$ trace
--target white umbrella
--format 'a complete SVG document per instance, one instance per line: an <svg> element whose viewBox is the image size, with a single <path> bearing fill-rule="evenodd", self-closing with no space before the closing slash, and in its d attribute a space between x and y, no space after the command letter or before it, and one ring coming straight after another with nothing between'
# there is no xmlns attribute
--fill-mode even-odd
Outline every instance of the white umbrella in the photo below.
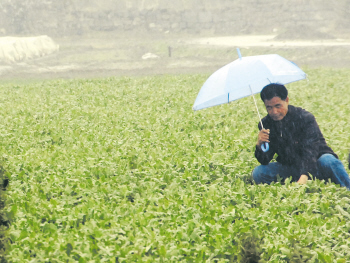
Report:
<svg viewBox="0 0 350 263"><path fill-rule="evenodd" d="M215 72L207 79L198 94L193 106L193 110L198 110L226 103L258 93L267 85L271 83L278 83L283 85L306 78L306 74L295 64L276 54L254 56L242 57L238 48L237 51L240 58L226 65ZM254 96L253 97L261 123L261 120Z"/></svg>

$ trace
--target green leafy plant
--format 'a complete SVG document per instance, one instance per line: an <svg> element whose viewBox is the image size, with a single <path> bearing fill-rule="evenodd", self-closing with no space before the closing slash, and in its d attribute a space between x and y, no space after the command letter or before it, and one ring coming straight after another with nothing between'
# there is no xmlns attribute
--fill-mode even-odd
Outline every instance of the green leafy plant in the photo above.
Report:
<svg viewBox="0 0 350 263"><path fill-rule="evenodd" d="M258 164L254 157L254 146L256 139L258 121L251 97L233 103L195 112L191 109L196 96L207 75L178 75L173 76L131 77L88 80L54 80L15 85L7 83L0 85L1 100L0 151L4 170L10 181L3 213L10 222L6 236L6 259L11 262L238 262L345 262L349 258L350 232L350 195L348 191L332 183L315 180L301 186L287 180L269 185L255 185L250 176L252 169ZM350 112L348 70L308 69L309 80L288 85L291 103L305 108L314 113L328 143L345 163L350 145L348 116ZM261 113L265 110L260 102Z"/></svg>

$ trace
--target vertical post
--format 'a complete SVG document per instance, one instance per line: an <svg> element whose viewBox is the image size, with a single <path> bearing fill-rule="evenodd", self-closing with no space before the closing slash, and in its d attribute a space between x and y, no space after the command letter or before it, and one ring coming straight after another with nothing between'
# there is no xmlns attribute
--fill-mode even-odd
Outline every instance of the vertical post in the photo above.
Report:
<svg viewBox="0 0 350 263"><path fill-rule="evenodd" d="M172 49L171 46L168 46L168 54L170 58L172 54L171 53Z"/></svg>

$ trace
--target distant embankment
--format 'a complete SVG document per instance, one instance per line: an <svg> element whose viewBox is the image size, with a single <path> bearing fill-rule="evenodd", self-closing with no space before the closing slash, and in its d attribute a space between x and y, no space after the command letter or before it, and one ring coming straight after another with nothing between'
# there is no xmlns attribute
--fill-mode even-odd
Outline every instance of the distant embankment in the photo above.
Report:
<svg viewBox="0 0 350 263"><path fill-rule="evenodd" d="M36 37L0 37L0 62L5 63L11 63L23 61L30 59L41 57L51 54L58 51L59 47L52 39L47 36L38 36Z"/></svg>
<svg viewBox="0 0 350 263"><path fill-rule="evenodd" d="M88 33L92 31L120 31L141 30L163 32L206 33L221 34L239 34L256 33L265 34L291 27L301 31L305 25L310 28L315 28L321 32L335 34L350 33L350 0L331 1L327 0L291 0L287 1L273 0L145 0L103 0L99 1L93 0L64 0L60 1L44 0L39 1L7 0L2 0L0 4L0 35L18 34L35 35L45 34L52 36L76 35Z"/></svg>

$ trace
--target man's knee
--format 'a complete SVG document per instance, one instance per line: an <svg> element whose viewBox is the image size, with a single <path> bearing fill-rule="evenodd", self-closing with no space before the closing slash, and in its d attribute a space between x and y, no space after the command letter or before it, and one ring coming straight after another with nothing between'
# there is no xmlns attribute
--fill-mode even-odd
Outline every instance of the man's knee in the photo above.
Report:
<svg viewBox="0 0 350 263"><path fill-rule="evenodd" d="M323 154L318 160L318 164L324 169L330 169L334 166L337 166L342 165L341 161L331 154Z"/></svg>
<svg viewBox="0 0 350 263"><path fill-rule="evenodd" d="M318 161L318 166L319 164L320 172L325 175L324 176L327 181L328 177L333 182L342 186L346 186L350 191L350 182L349 175L348 175L342 162L334 156L329 154L325 154L320 157Z"/></svg>
<svg viewBox="0 0 350 263"><path fill-rule="evenodd" d="M264 169L264 165L262 165L255 167L255 168L252 173L253 180L258 184L262 182L262 177L264 173L265 167Z"/></svg>

